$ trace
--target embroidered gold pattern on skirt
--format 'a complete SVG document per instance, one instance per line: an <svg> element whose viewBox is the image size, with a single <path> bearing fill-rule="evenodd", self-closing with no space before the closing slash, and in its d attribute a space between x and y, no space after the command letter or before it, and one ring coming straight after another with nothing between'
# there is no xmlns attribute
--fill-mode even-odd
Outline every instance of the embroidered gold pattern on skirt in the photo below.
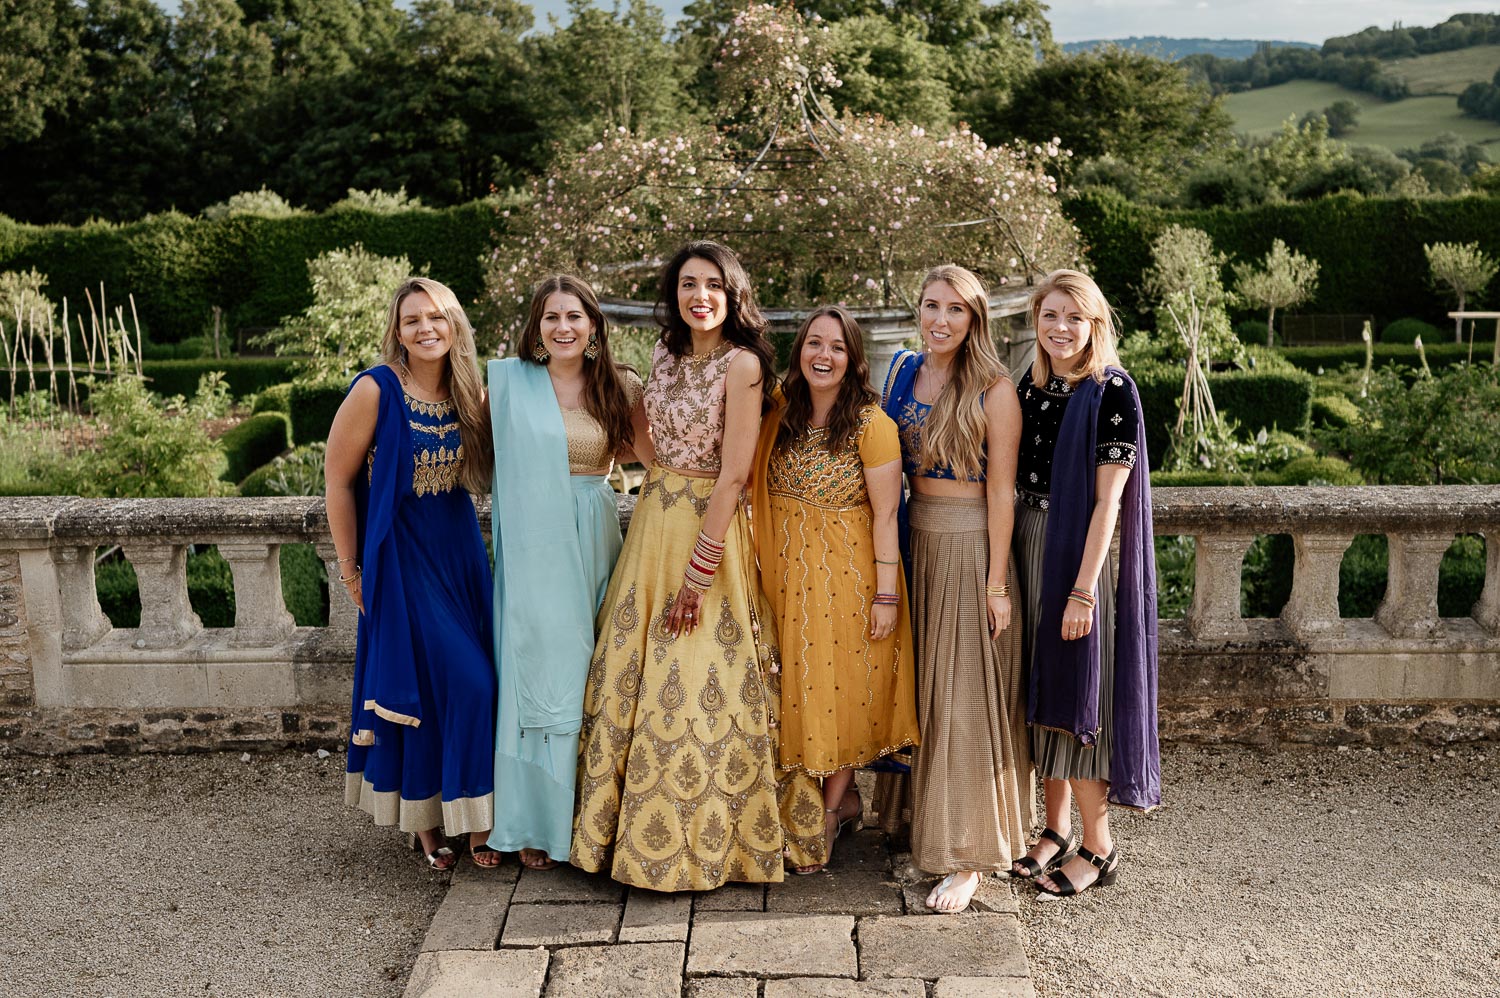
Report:
<svg viewBox="0 0 1500 998"><path fill-rule="evenodd" d="M598 619L598 638L586 688L580 744L579 798L570 861L587 872L609 871L616 880L657 891L708 890L729 881L776 882L783 879L783 847L796 865L820 862L823 845L821 795L814 780L789 776L778 783L775 709L780 693L756 646L774 647L774 637L756 632L767 619L758 588L745 515L738 511L728 531L724 558L702 603L704 619L691 634L672 635L665 625L714 483L652 468Z"/></svg>

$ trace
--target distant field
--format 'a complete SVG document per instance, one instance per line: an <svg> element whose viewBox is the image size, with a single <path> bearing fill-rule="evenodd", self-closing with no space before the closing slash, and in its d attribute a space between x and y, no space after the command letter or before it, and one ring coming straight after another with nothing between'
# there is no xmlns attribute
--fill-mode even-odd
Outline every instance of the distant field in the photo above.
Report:
<svg viewBox="0 0 1500 998"><path fill-rule="evenodd" d="M1443 132L1454 132L1467 141L1485 145L1492 161L1500 158L1500 124L1467 117L1457 109L1456 98L1449 96L1423 96L1387 103L1369 94L1320 81L1298 80L1272 87L1227 95L1224 106L1235 121L1235 128L1258 138L1273 133L1287 117L1300 118L1306 111L1319 111L1340 99L1352 100L1361 107L1358 125L1344 140L1354 144L1383 146L1393 151L1416 147Z"/></svg>
<svg viewBox="0 0 1500 998"><path fill-rule="evenodd" d="M1405 78L1414 95L1445 95L1458 96L1471 82L1490 82L1500 65L1500 45L1487 45L1393 61L1388 64L1391 71Z"/></svg>

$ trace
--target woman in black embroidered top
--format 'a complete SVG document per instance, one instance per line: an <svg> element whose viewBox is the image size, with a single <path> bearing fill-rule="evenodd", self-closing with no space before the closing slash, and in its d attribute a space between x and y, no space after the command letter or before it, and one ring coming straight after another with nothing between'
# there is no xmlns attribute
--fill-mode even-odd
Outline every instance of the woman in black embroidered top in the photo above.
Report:
<svg viewBox="0 0 1500 998"><path fill-rule="evenodd" d="M1075 588L1065 602L1060 635L1064 642L1079 642L1098 622L1097 740L1091 745L1071 732L1032 723L1033 762L1043 782L1047 823L1040 840L1011 869L1012 876L1036 880L1044 895L1065 896L1097 883L1104 887L1113 881L1118 864L1107 821L1114 715L1116 570L1109 552L1120 498L1139 458L1145 474L1144 455L1137 454L1138 404L1134 387L1118 366L1111 309L1095 283L1082 273L1057 270L1032 291L1032 314L1038 345L1035 362L1017 381L1023 424L1017 471L1018 504L1014 543L1024 598L1023 659L1034 672L1062 667L1037 651L1039 626L1056 627L1056 620L1040 621L1045 574L1065 574ZM1101 385L1091 461L1096 500L1080 565L1052 564L1060 556L1045 550L1052 488L1061 468L1053 463L1065 415L1076 394L1092 382ZM1084 830L1081 850L1071 832L1072 802L1076 799Z"/></svg>

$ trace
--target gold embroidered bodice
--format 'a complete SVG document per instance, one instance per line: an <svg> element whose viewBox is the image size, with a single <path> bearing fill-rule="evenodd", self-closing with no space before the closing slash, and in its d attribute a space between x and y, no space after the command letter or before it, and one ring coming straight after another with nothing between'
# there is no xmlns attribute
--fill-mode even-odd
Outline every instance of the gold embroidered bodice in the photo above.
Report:
<svg viewBox="0 0 1500 998"><path fill-rule="evenodd" d="M457 488L463 470L464 454L454 406L451 400L433 403L420 400L404 393L413 447L413 492L418 497L450 492Z"/></svg>
<svg viewBox="0 0 1500 998"><path fill-rule="evenodd" d="M854 446L843 449L838 455L831 455L826 448L826 428L813 428L789 448L777 448L772 452L767 475L767 487L770 495L786 495L827 508L844 509L860 506L868 502L865 474L865 463L858 446L875 411L872 406L863 411Z"/></svg>
<svg viewBox="0 0 1500 998"><path fill-rule="evenodd" d="M716 474L720 471L728 372L734 358L743 350L726 339L716 350L706 355L673 356L659 340L653 355L653 365L645 391L645 404L658 464L667 468Z"/></svg>
<svg viewBox="0 0 1500 998"><path fill-rule="evenodd" d="M600 476L609 474L613 467L614 455L608 452L607 438L604 428L585 408L562 408L561 412L568 445L569 470L572 475ZM633 409L642 396L642 384L638 376L629 371L620 371L629 407Z"/></svg>

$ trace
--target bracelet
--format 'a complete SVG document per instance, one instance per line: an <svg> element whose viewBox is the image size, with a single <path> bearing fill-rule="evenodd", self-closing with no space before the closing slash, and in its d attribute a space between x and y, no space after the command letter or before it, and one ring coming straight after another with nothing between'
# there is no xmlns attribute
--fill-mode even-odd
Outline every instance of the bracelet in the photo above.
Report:
<svg viewBox="0 0 1500 998"><path fill-rule="evenodd" d="M898 593L883 593L877 592L872 599L872 604L877 606L884 605L898 605L900 598Z"/></svg>
<svg viewBox="0 0 1500 998"><path fill-rule="evenodd" d="M723 557L726 542L716 542L700 531L684 573L684 585L700 594L706 592L711 585L713 577Z"/></svg>
<svg viewBox="0 0 1500 998"><path fill-rule="evenodd" d="M338 577L338 583L345 584L360 579L362 575L362 567L356 566L352 574L346 577L342 575Z"/></svg>
<svg viewBox="0 0 1500 998"><path fill-rule="evenodd" d="M1010 597L1010 592L1008 585L991 586L987 585L985 591L987 597Z"/></svg>
<svg viewBox="0 0 1500 998"><path fill-rule="evenodd" d="M1069 593L1068 600L1075 601L1092 609L1096 606L1096 598L1092 592L1079 588L1075 587Z"/></svg>
<svg viewBox="0 0 1500 998"><path fill-rule="evenodd" d="M352 556L348 557L342 558L337 558L335 564L342 564L348 562L354 562L356 559Z"/></svg>
<svg viewBox="0 0 1500 998"><path fill-rule="evenodd" d="M874 559L876 564L893 565L899 565L900 563L899 559L890 561L879 559L878 557Z"/></svg>

